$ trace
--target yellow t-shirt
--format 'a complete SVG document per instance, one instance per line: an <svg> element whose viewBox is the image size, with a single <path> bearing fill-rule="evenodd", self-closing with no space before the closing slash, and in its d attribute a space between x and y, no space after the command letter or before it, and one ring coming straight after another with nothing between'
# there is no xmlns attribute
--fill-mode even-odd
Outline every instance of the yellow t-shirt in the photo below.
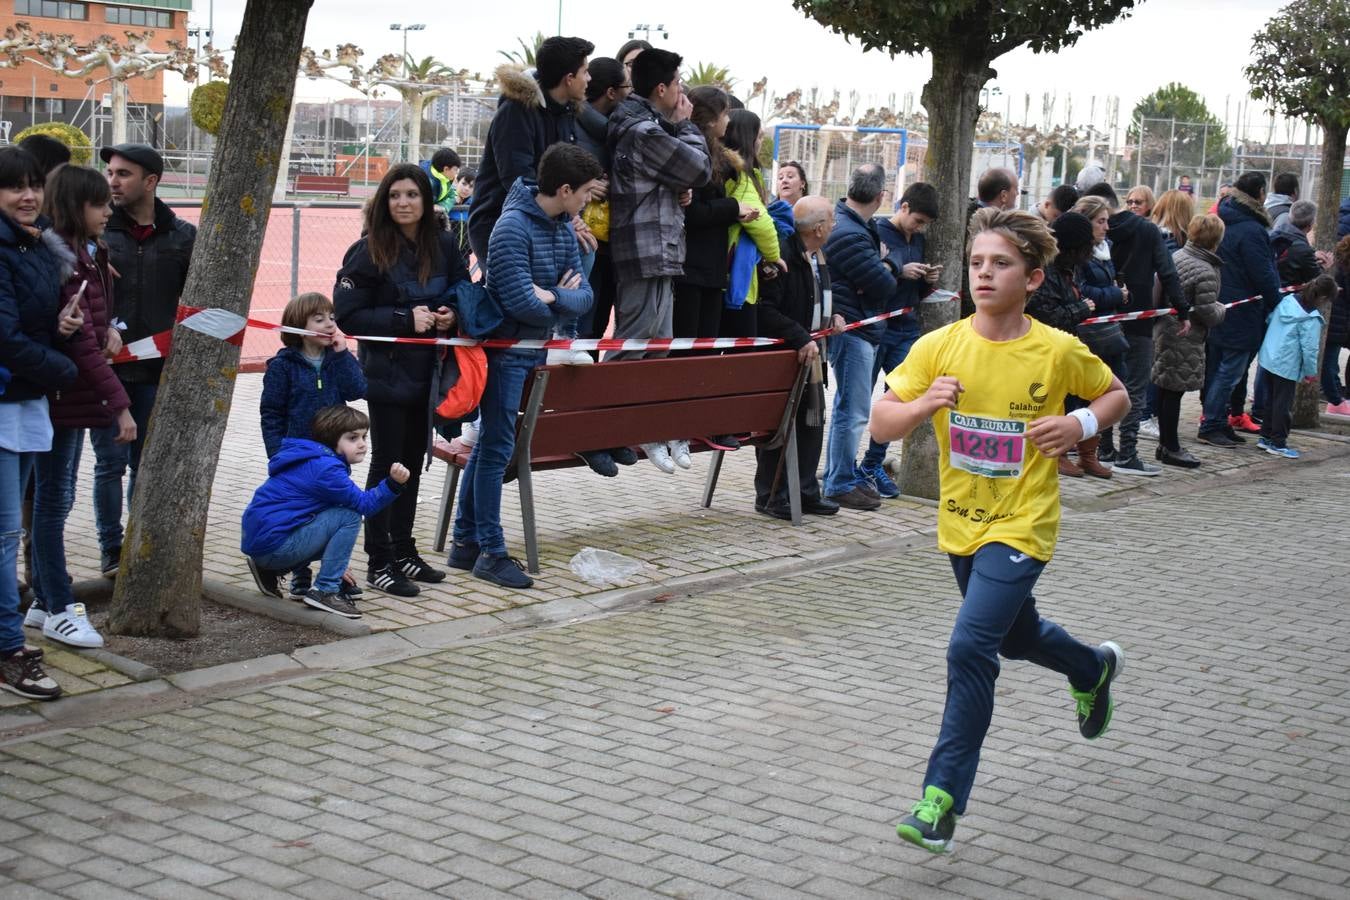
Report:
<svg viewBox="0 0 1350 900"><path fill-rule="evenodd" d="M925 335L916 342L902 365L887 375L886 384L902 402L921 397L937 377L956 376L964 388L955 411L944 408L933 416L940 457L939 548L953 555L970 555L987 543L1002 542L1041 561L1050 561L1056 543L1060 516L1058 477L1055 460L1043 456L1025 436L1026 427L1034 418L1063 414L1065 394L1095 399L1109 388L1113 373L1074 336L1030 319L1030 331L1013 341L995 342L978 335L970 317Z"/></svg>

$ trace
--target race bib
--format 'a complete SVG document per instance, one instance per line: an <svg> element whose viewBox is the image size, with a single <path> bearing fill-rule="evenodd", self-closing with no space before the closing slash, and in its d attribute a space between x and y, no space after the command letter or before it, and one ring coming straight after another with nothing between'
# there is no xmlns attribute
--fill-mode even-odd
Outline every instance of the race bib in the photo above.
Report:
<svg viewBox="0 0 1350 900"><path fill-rule="evenodd" d="M953 468L984 477L995 478L1019 478L1024 470L1026 425L1025 421L962 415L952 411L949 415L949 465Z"/></svg>

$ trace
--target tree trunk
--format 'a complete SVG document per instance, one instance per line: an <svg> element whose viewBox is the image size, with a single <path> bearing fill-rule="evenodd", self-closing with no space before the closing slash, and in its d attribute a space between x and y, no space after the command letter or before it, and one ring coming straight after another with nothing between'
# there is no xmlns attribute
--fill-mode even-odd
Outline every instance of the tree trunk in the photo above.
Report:
<svg viewBox="0 0 1350 900"><path fill-rule="evenodd" d="M928 262L943 265L939 286L952 291L962 291L968 200L975 126L979 110L979 93L986 80L994 74L983 58L967 58L960 48L933 48L933 72L920 97L929 115L929 144L925 158L925 176L938 192L939 218L928 228ZM939 496L936 438L931 423L925 422L905 439L902 452L901 490L908 495L935 499ZM960 310L959 301L920 304L920 327L924 334L957 320Z"/></svg>
<svg viewBox="0 0 1350 900"><path fill-rule="evenodd" d="M128 86L125 79L114 78L111 84L112 106L112 142L114 146L123 144L128 142Z"/></svg>
<svg viewBox="0 0 1350 900"><path fill-rule="evenodd" d="M421 156L420 151L423 110L426 102L425 96L416 92L408 92L405 96L405 105L409 116L407 124L407 157L405 161L415 164L419 163Z"/></svg>
<svg viewBox="0 0 1350 900"><path fill-rule="evenodd" d="M1347 146L1347 126L1330 124L1324 121L1319 123L1323 127L1324 137L1321 156L1320 174L1316 199L1318 209L1314 245L1319 249L1331 251L1336 243L1337 214L1341 199L1340 188Z"/></svg>
<svg viewBox="0 0 1350 900"><path fill-rule="evenodd" d="M113 633L170 637L195 635L199 630L202 557L210 495L228 417L240 351L236 345L180 325L173 332L173 351L168 359L150 426L126 533L123 567L116 582L109 625ZM306 22L312 0L249 0L238 37L231 89L225 107L191 265L182 299L185 304L216 309L241 317L247 314L278 168L278 156L290 110Z"/></svg>

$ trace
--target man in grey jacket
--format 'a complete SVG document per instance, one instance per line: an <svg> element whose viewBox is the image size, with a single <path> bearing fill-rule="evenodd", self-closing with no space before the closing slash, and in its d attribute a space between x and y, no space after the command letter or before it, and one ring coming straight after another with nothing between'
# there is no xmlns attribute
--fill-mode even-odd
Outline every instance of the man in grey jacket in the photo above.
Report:
<svg viewBox="0 0 1350 900"><path fill-rule="evenodd" d="M641 52L631 65L632 91L610 116L609 143L612 152L610 192L611 216L610 247L618 283L615 338L667 338L672 336L673 276L682 274L685 255L684 219L680 205L688 202L689 190L707 183L712 174L708 149L698 127L689 118L693 107L683 91L679 72L682 56L655 47ZM620 351L608 353L608 360L666 355L658 351Z"/></svg>

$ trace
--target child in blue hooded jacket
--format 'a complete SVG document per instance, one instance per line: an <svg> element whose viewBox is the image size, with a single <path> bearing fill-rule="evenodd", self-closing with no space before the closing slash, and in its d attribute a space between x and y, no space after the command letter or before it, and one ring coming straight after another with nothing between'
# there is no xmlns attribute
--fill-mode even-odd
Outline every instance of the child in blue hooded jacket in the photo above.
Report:
<svg viewBox="0 0 1350 900"><path fill-rule="evenodd" d="M278 577L286 571L319 560L320 569L312 587L300 598L307 606L353 619L361 615L351 600L338 591L364 517L377 513L394 500L410 476L408 468L395 462L387 478L364 492L351 479L351 466L366 458L369 420L366 414L344 405L320 409L311 424L313 439L287 438L269 462L269 479L258 488L243 515L241 548L260 591L281 598Z"/></svg>
<svg viewBox="0 0 1350 900"><path fill-rule="evenodd" d="M1320 373L1319 358L1323 317L1317 305L1330 301L1337 293L1337 284L1329 275L1320 275L1299 292L1286 295L1268 317L1267 330L1259 351L1259 365L1270 377L1270 399L1268 413L1262 423L1258 447L1274 455L1296 460L1301 454L1287 445L1293 403L1298 380L1315 381Z"/></svg>

